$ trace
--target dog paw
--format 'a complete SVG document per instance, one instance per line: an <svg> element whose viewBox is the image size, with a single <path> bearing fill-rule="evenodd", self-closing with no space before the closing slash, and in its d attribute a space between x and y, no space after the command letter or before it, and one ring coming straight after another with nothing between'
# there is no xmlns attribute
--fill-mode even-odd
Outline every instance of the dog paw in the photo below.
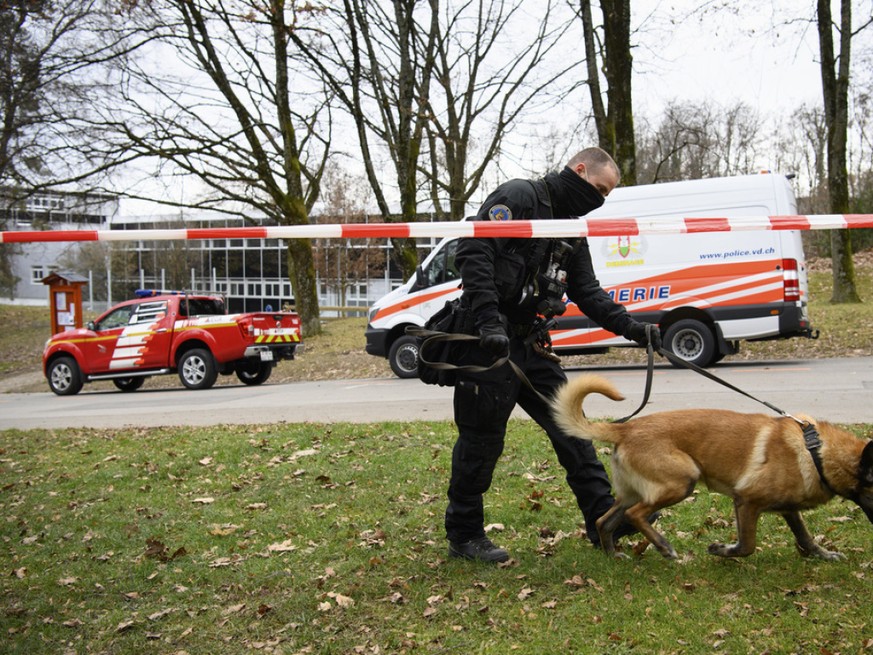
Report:
<svg viewBox="0 0 873 655"><path fill-rule="evenodd" d="M742 557L752 553L742 553L739 543L730 545L718 543L713 543L708 548L708 554L724 557Z"/></svg>
<svg viewBox="0 0 873 655"><path fill-rule="evenodd" d="M813 552L813 556L828 561L836 561L845 560L846 556L841 553L834 551L829 551L824 549L820 549L820 550L814 553Z"/></svg>

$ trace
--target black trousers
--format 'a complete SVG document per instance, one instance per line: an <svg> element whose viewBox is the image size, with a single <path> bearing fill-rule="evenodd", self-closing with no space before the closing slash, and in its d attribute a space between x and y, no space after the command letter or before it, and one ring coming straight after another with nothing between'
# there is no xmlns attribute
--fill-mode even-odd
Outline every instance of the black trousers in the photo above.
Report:
<svg viewBox="0 0 873 655"><path fill-rule="evenodd" d="M555 424L548 405L522 383L509 365L480 374L459 374L454 392L454 416L458 431L458 439L454 445L445 524L447 538L453 542L464 542L484 535L483 494L489 489L497 462L503 450L507 423L516 403L545 430L561 465L566 471L566 479L584 516L588 538L595 544L600 543L594 522L613 505L610 482L591 442L568 436ZM526 375L534 388L544 396L550 397L567 379L560 365L538 355L519 337L510 337L510 358ZM482 364L490 359L473 347L466 360Z"/></svg>

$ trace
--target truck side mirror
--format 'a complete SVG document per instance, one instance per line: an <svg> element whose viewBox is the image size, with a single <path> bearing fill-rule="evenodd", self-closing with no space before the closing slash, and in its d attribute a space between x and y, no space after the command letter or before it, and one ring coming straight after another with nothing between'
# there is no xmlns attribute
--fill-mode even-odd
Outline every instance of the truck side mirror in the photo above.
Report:
<svg viewBox="0 0 873 655"><path fill-rule="evenodd" d="M86 328L91 331L96 331L96 326L94 322L95 321L88 321L86 325Z"/></svg>

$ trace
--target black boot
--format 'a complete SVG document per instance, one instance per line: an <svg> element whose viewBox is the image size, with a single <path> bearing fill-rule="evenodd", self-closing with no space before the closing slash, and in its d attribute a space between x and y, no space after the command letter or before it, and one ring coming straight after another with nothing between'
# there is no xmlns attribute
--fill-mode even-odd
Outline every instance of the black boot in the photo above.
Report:
<svg viewBox="0 0 873 655"><path fill-rule="evenodd" d="M466 542L461 543L449 542L449 548L448 553L450 558L461 558L491 563L505 562L509 559L509 555L507 551L494 545L488 538L483 536Z"/></svg>

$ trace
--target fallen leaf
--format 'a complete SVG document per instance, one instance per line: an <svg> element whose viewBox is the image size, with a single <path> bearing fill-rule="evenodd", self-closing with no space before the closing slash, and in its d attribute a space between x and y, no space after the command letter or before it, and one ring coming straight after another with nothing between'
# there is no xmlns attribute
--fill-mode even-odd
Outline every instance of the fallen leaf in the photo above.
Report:
<svg viewBox="0 0 873 655"><path fill-rule="evenodd" d="M202 497L200 498L196 498L191 501L192 503L201 504L210 504L214 503L214 498L212 497Z"/></svg>
<svg viewBox="0 0 873 655"><path fill-rule="evenodd" d="M210 535L217 536L226 536L231 534L238 530L240 526L235 525L231 524L225 525L214 525L209 532Z"/></svg>
<svg viewBox="0 0 873 655"><path fill-rule="evenodd" d="M158 620L168 615L177 611L177 608L169 608L150 614L148 617L149 620L154 621Z"/></svg>
<svg viewBox="0 0 873 655"><path fill-rule="evenodd" d="M268 546L267 550L271 552L288 552L296 550L297 547L289 540L279 543L275 543Z"/></svg>
<svg viewBox="0 0 873 655"><path fill-rule="evenodd" d="M535 592L529 587L523 587L517 596L518 600L524 600L530 597Z"/></svg>
<svg viewBox="0 0 873 655"><path fill-rule="evenodd" d="M221 614L225 616L231 614L239 613L241 611L246 607L245 603L238 604L232 605L226 608Z"/></svg>

